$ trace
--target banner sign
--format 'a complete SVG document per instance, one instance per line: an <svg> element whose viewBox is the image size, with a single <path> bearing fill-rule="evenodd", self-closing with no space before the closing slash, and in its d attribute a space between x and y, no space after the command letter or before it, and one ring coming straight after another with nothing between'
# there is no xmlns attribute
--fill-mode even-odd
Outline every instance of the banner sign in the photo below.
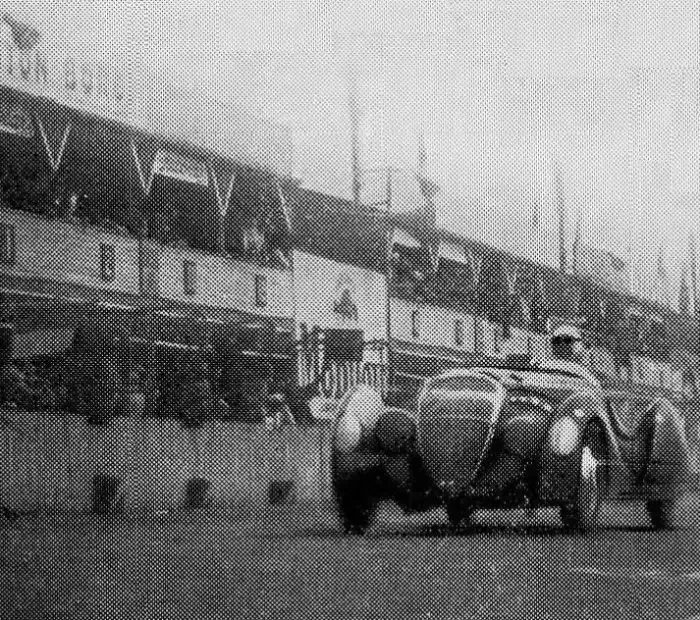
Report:
<svg viewBox="0 0 700 620"><path fill-rule="evenodd" d="M127 115L127 77L125 68L129 63L120 63L113 53L105 54L96 49L94 54L81 50L68 39L57 42L31 26L16 19L9 13L4 13L0 22L0 84L32 94L42 96L70 106L103 115L107 114L123 120ZM76 32L76 40L80 39Z"/></svg>
<svg viewBox="0 0 700 620"><path fill-rule="evenodd" d="M153 173L159 175L186 182L203 186L208 188L209 182L208 170L205 163L178 154L170 151L160 150L156 155L153 166Z"/></svg>
<svg viewBox="0 0 700 620"><path fill-rule="evenodd" d="M25 138L32 138L34 135L34 128L29 113L19 106L6 102L0 102L0 131Z"/></svg>

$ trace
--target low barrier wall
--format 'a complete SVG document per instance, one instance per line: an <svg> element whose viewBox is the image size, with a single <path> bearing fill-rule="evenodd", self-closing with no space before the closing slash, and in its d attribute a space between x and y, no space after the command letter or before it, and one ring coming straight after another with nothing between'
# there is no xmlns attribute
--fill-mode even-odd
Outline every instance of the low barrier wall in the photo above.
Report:
<svg viewBox="0 0 700 620"><path fill-rule="evenodd" d="M80 511L93 509L93 482L96 475L115 476L119 481L117 494L125 509L165 510L184 505L187 482L198 477L209 482L209 498L212 504L220 506L267 502L271 482L292 481L296 501L330 500L330 431L328 427L285 427L271 431L260 425L211 422L198 429L183 429L178 421L140 418L118 418L105 426L89 426L83 417L4 413L0 426L0 504L17 510Z"/></svg>
<svg viewBox="0 0 700 620"><path fill-rule="evenodd" d="M208 502L216 506L261 505L270 501L271 485L292 486L292 499L301 502L328 501L331 497L330 472L330 430L329 426L307 427L284 427L270 431L260 424L211 422L198 429L184 429L177 420L138 418L119 418L104 426L89 426L84 417L21 413L3 413L0 423L0 504L21 511L85 511L93 509L95 499L94 482L96 476L116 477L118 504L129 510L169 510L184 506L188 481L201 478L208 482ZM691 442L696 470L700 469L700 451L697 442Z"/></svg>

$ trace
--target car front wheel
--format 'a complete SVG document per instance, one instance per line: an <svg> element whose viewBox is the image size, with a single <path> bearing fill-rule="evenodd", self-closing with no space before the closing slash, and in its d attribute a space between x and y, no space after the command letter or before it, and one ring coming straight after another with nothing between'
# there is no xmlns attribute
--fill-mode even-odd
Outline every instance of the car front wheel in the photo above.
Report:
<svg viewBox="0 0 700 620"><path fill-rule="evenodd" d="M451 527L455 529L468 525L473 511L472 507L467 505L459 498L454 498L447 500L444 507Z"/></svg>
<svg viewBox="0 0 700 620"><path fill-rule="evenodd" d="M373 470L355 472L344 476L340 476L334 463L333 480L333 487L336 506L343 531L349 534L364 534L374 522L379 502L379 489L381 481L379 473Z"/></svg>
<svg viewBox="0 0 700 620"><path fill-rule="evenodd" d="M674 529L676 525L676 521L677 503L675 499L667 499L665 500L647 500L646 506L652 525L655 530L663 530Z"/></svg>
<svg viewBox="0 0 700 620"><path fill-rule="evenodd" d="M571 502L562 506L560 510L561 520L566 528L588 532L596 528L606 484L604 455L605 453L603 441L593 429L588 429L579 449L578 470L578 484L575 496Z"/></svg>

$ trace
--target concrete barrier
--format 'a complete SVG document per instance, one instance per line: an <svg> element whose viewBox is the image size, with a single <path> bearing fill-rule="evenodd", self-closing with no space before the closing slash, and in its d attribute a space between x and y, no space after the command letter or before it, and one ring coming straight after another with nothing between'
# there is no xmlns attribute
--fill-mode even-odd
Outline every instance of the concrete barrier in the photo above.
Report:
<svg viewBox="0 0 700 620"><path fill-rule="evenodd" d="M298 501L322 501L330 499L329 458L329 427L285 427L271 431L260 425L211 422L198 429L183 429L177 420L119 418L104 426L89 426L83 417L34 414L17 412L4 414L5 423L0 426L0 503L22 511L90 511L94 506L93 488L96 475L119 479L120 506L128 510L167 510L184 506L188 481L201 477L209 483L208 494L213 506L231 506L243 503L263 504L268 501L270 484L276 481L291 481L294 489L293 497Z"/></svg>
<svg viewBox="0 0 700 620"><path fill-rule="evenodd" d="M286 427L270 431L260 424L239 424L214 421L196 429L183 429L178 421L146 418L118 418L104 426L90 426L83 417L16 412L4 413L0 425L0 505L20 511L91 511L95 505L95 477L118 481L118 497L112 498L115 505L126 510L171 510L185 506L188 483L196 478L207 481L207 505L223 508L243 505L262 506L270 501L272 483L281 482L276 488L288 488L290 480L294 491L286 498L301 502L326 502L331 499L330 470L330 427ZM694 443L693 450L697 465L698 446Z"/></svg>

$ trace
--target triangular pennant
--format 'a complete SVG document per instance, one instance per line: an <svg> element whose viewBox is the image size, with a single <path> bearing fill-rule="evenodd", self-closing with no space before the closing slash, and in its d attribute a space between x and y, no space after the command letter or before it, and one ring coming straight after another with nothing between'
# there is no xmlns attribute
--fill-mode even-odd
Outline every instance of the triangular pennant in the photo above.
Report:
<svg viewBox="0 0 700 620"><path fill-rule="evenodd" d="M131 145L132 154L135 168L140 185L145 195L149 195L154 177L154 165L158 152L157 144L154 142L148 142L135 139L132 138Z"/></svg>
<svg viewBox="0 0 700 620"><path fill-rule="evenodd" d="M210 174L220 215L222 219L226 217L229 208L235 182L236 182L236 173L233 165L220 161L212 161L210 164Z"/></svg>
<svg viewBox="0 0 700 620"><path fill-rule="evenodd" d="M45 150L49 164L54 171L58 170L61 164L68 140L72 129L72 125L69 119L58 115L52 112L43 116L36 114L37 124Z"/></svg>
<svg viewBox="0 0 700 620"><path fill-rule="evenodd" d="M285 229L287 233L291 233L292 229L292 225L287 202L285 195L282 185L278 179L276 179L275 183L279 203L279 207L284 221Z"/></svg>

